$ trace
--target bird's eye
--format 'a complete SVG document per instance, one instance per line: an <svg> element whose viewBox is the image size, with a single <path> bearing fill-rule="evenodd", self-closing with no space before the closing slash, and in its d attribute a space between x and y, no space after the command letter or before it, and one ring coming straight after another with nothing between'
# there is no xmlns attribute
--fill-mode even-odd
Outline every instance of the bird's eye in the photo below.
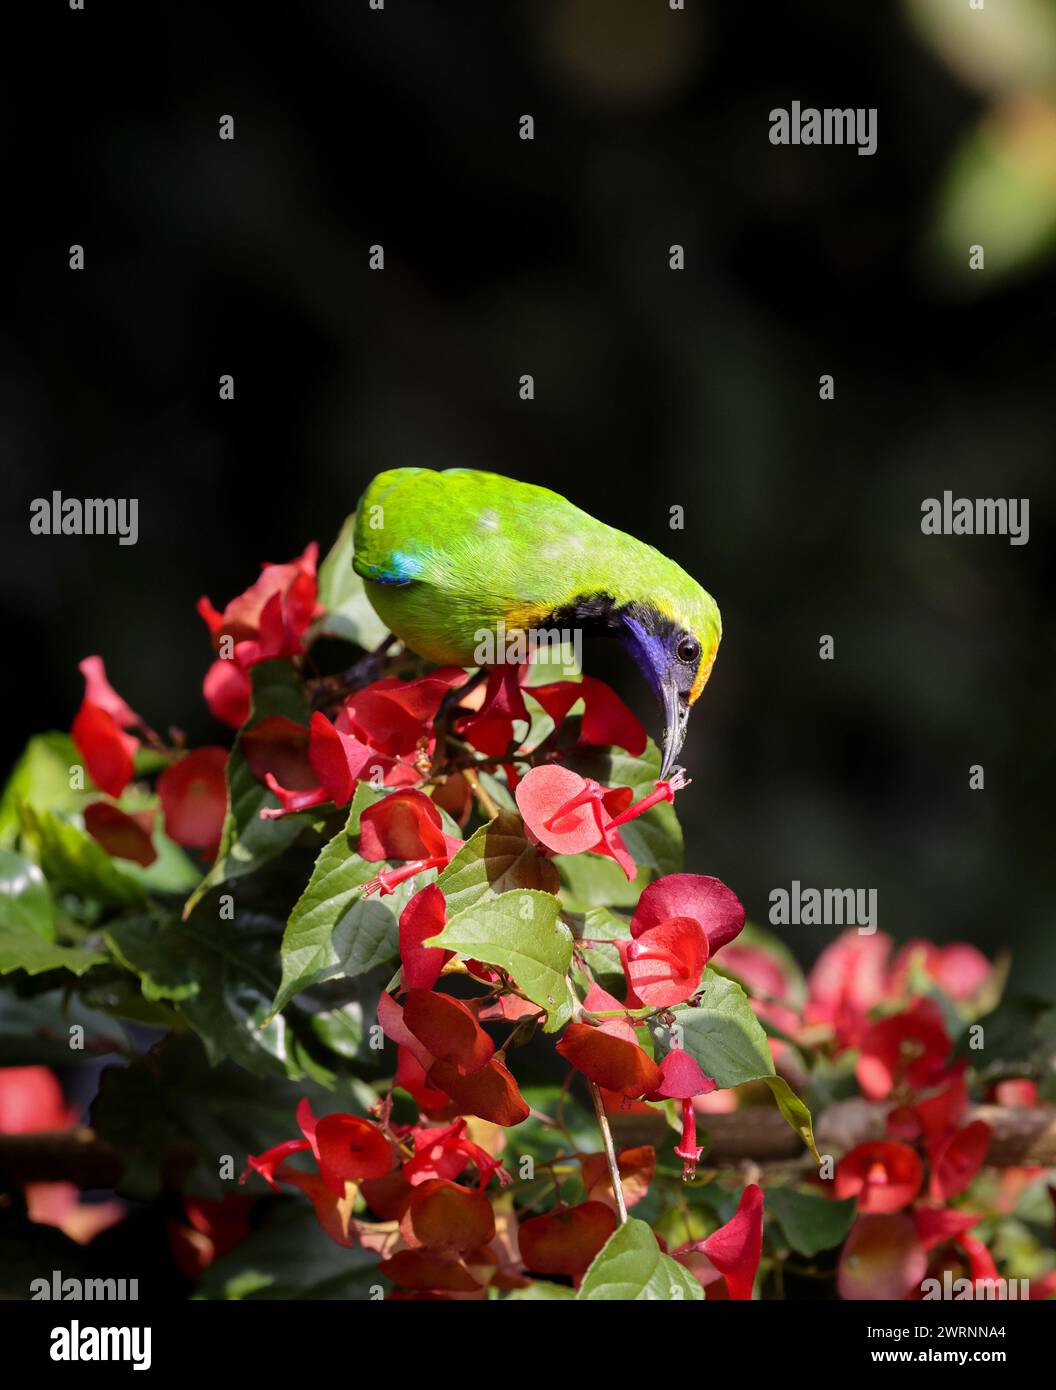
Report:
<svg viewBox="0 0 1056 1390"><path fill-rule="evenodd" d="M689 637L683 637L676 648L676 654L679 660L686 664L696 664L700 656L700 646L696 639Z"/></svg>

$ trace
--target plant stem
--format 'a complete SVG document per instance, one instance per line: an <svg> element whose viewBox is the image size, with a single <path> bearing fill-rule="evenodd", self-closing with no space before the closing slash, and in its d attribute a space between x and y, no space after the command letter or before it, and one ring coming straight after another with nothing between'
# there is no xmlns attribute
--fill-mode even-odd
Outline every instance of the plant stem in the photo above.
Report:
<svg viewBox="0 0 1056 1390"><path fill-rule="evenodd" d="M469 784L482 809L490 819L494 819L499 813L500 809L481 784L476 771L472 769L466 769L463 773L464 778Z"/></svg>
<svg viewBox="0 0 1056 1390"><path fill-rule="evenodd" d="M604 1149L617 1206L620 1223L625 1224L628 1218L626 1205L611 1131L598 1085L591 1080L589 1084L596 1116L602 1136Z"/></svg>

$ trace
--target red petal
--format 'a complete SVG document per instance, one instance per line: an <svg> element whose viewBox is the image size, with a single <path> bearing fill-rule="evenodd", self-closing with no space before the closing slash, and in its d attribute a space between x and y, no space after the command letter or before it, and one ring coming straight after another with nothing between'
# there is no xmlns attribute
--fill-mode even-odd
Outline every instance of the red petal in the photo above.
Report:
<svg viewBox="0 0 1056 1390"><path fill-rule="evenodd" d="M118 726L126 729L140 722L139 718L108 681L102 656L94 655L84 658L77 667L85 679L84 701L106 711Z"/></svg>
<svg viewBox="0 0 1056 1390"><path fill-rule="evenodd" d="M873 1300L902 1300L919 1288L927 1272L927 1256L917 1235L914 1221L907 1212L884 1215L865 1215L857 1218L843 1246L837 1271L837 1286L841 1298L850 1301Z"/></svg>
<svg viewBox="0 0 1056 1390"><path fill-rule="evenodd" d="M140 743L135 737L122 731L109 713L103 708L85 701L81 706L72 724L71 733L74 743L84 759L89 774L98 788L112 797L119 797L131 779L134 771L133 756Z"/></svg>
<svg viewBox="0 0 1056 1390"><path fill-rule="evenodd" d="M635 937L674 918L691 918L701 925L708 939L710 957L739 934L744 924L744 909L734 893L717 878L703 875L681 873L664 876L646 887L643 891L631 922L631 933Z"/></svg>
<svg viewBox="0 0 1056 1390"><path fill-rule="evenodd" d="M314 1147L317 1151L321 1176L330 1189L343 1195L346 1181L383 1177L393 1166L392 1149L388 1139L376 1125L362 1117L339 1113L323 1117L316 1125Z"/></svg>
<svg viewBox="0 0 1056 1390"><path fill-rule="evenodd" d="M961 1193L967 1188L984 1162L991 1138L990 1126L978 1119L970 1123L947 1139L929 1147L929 1157L932 1169L929 1193L932 1200L944 1202Z"/></svg>
<svg viewBox="0 0 1056 1390"><path fill-rule="evenodd" d="M517 805L526 824L538 841L555 853L572 855L593 849L599 842L600 832L593 806L589 803L582 804L562 817L552 829L548 824L561 809L587 788L587 782L572 770L555 764L532 767L518 785L515 796Z"/></svg>
<svg viewBox="0 0 1056 1390"><path fill-rule="evenodd" d="M556 1049L572 1066L608 1090L630 1098L639 1097L657 1090L663 1080L660 1068L638 1045L586 1024L573 1023L568 1025Z"/></svg>
<svg viewBox="0 0 1056 1390"><path fill-rule="evenodd" d="M219 840L226 812L227 792L225 775L227 751L218 747L207 747L194 750L164 770L158 780L157 789L164 816L166 833L176 842L187 847L205 849L214 846Z"/></svg>
<svg viewBox="0 0 1056 1390"><path fill-rule="evenodd" d="M702 926L692 918L680 917L671 919L638 935L629 949L626 970L630 986L643 1004L655 1008L671 1007L688 999L699 989L702 974L708 959L709 942Z"/></svg>
<svg viewBox="0 0 1056 1390"><path fill-rule="evenodd" d="M404 1023L411 1032L436 1059L454 1064L465 1072L474 1072L487 1063L494 1053L494 1044L478 1023L472 1010L462 1001L425 989L412 989L404 1001Z"/></svg>
<svg viewBox="0 0 1056 1390"><path fill-rule="evenodd" d="M446 905L443 893L436 884L431 884L417 892L410 900L399 919L399 948L402 967L402 986L409 990L430 990L439 977L442 969L453 953L440 947L427 948L422 943L428 938L441 932L446 922Z"/></svg>
<svg viewBox="0 0 1056 1390"><path fill-rule="evenodd" d="M902 1143L891 1140L878 1140L857 1145L839 1160L835 1175L835 1194L838 1199L858 1197L858 1210L863 1213L884 1214L901 1210L917 1197L923 1183L924 1170L922 1161L914 1150Z"/></svg>
<svg viewBox="0 0 1056 1390"><path fill-rule="evenodd" d="M612 1207L600 1201L588 1201L574 1207L559 1210L523 1221L519 1227L518 1240L522 1258L526 1267L538 1274L558 1274L577 1278L584 1273L617 1227L617 1217Z"/></svg>
<svg viewBox="0 0 1056 1390"><path fill-rule="evenodd" d="M661 1084L648 1098L654 1100L673 1099L690 1099L696 1096L709 1094L716 1090L716 1082L705 1074L691 1055L683 1049L674 1048L665 1055L660 1064Z"/></svg>
<svg viewBox="0 0 1056 1390"><path fill-rule="evenodd" d="M134 818L110 803L97 801L84 809L85 830L112 856L126 859L146 867L156 860L157 854L152 844L151 831L144 822L144 816L152 821L153 813L142 813Z"/></svg>
<svg viewBox="0 0 1056 1390"><path fill-rule="evenodd" d="M724 1276L732 1300L751 1300L755 1273L758 1267L761 1252L763 1219L763 1193L758 1186L751 1184L744 1189L737 1211L731 1220L717 1230L702 1243L700 1247L709 1260Z"/></svg>
<svg viewBox="0 0 1056 1390"><path fill-rule="evenodd" d="M439 1088L450 1097L459 1113L476 1116L505 1127L515 1126L528 1117L530 1110L520 1093L515 1080L505 1066L493 1058L487 1065L468 1075L461 1073L455 1064L437 1060L427 1075L428 1086Z"/></svg>
<svg viewBox="0 0 1056 1390"><path fill-rule="evenodd" d="M284 789L303 791L316 787L319 782L308 759L309 733L303 726L283 716L269 716L241 734L238 747L257 780L264 783L269 772Z"/></svg>
<svg viewBox="0 0 1056 1390"><path fill-rule="evenodd" d="M210 667L203 681L203 695L211 712L217 720L232 728L239 729L246 721L250 715L251 685L249 676L231 659L217 659Z"/></svg>
<svg viewBox="0 0 1056 1390"><path fill-rule="evenodd" d="M462 1262L446 1260L421 1250L401 1250L378 1266L380 1272L403 1288L422 1290L440 1290L450 1292L470 1292L483 1288Z"/></svg>
<svg viewBox="0 0 1056 1390"><path fill-rule="evenodd" d="M394 792L367 808L361 815L359 854L371 863L389 860L411 860L444 856L447 851L439 810L424 793L414 790Z"/></svg>
<svg viewBox="0 0 1056 1390"><path fill-rule="evenodd" d="M404 1241L412 1248L423 1248L442 1255L461 1255L488 1243L495 1235L495 1221L490 1202L485 1194L442 1179L432 1179L415 1188L401 1217L400 1230Z"/></svg>
<svg viewBox="0 0 1056 1390"><path fill-rule="evenodd" d="M617 1155L617 1164L627 1208L632 1207L646 1195L655 1170L656 1152L650 1144L620 1150ZM605 1153L581 1155L581 1166L583 1183L588 1199L605 1203L615 1209L615 1199Z"/></svg>

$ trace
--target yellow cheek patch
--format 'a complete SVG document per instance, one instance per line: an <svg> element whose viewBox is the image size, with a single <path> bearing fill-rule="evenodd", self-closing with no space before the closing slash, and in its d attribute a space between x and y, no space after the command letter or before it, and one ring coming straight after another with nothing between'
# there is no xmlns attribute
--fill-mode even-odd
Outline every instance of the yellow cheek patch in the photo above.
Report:
<svg viewBox="0 0 1056 1390"><path fill-rule="evenodd" d="M706 659L702 659L688 696L688 702L691 707L697 700L709 678L717 655L718 644L716 644Z"/></svg>

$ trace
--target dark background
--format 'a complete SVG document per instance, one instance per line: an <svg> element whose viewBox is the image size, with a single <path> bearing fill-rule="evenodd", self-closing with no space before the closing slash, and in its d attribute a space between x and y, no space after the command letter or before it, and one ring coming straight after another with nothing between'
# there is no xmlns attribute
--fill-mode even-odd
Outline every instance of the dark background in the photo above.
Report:
<svg viewBox="0 0 1056 1390"><path fill-rule="evenodd" d="M28 8L33 28L9 48L5 322L1 334L6 767L31 731L68 725L81 695L77 659L101 651L117 689L154 725L181 724L198 743L223 738L198 696L211 649L193 603L204 592L221 606L268 560L288 559L316 537L325 551L373 472L399 465L484 467L553 486L587 509L671 553L719 599L727 635L686 746L694 787L681 801L689 867L720 874L763 921L770 888L790 885L877 887L882 929L1013 950L1020 985L1054 988L1052 556L1056 179L1056 9L1046 0L968 10L967 0L739 4L622 0L514 3L335 0L279 5L53 3ZM921 536L920 501L947 488L970 497L1030 497L1031 541ZM768 110L792 103L878 108L878 152L771 146ZM139 497L140 541L29 535L29 501L57 488L69 496ZM833 933L807 927L788 936L808 961ZM656 730L659 717L625 668L623 686ZM986 272L968 272L968 245L985 244ZM385 245L385 272L368 271L368 246ZM518 400L520 373L535 375L536 401ZM836 400L818 400L820 373L835 375ZM86 246L86 270L67 269L73 242ZM818 660L820 634L835 636L836 660ZM217 139L220 115L235 116L236 140ZM686 270L667 269L673 242L686 247ZM218 401L218 376L230 372L237 398ZM535 116L534 143L517 138L521 114ZM968 790L973 763L985 766L986 791ZM668 529L671 505L685 506L685 531Z"/></svg>

